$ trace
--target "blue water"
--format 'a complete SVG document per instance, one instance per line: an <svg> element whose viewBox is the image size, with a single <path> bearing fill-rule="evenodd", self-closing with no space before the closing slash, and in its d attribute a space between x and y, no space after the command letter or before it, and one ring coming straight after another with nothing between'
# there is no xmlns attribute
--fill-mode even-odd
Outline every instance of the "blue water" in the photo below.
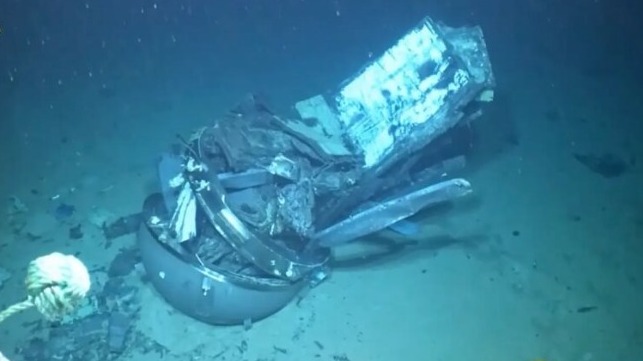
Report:
<svg viewBox="0 0 643 361"><path fill-rule="evenodd" d="M7 216L0 228L0 270L13 274L0 291L0 309L24 298L24 268L35 256L56 251L77 254L92 267L97 292L104 292L104 272L120 248L136 248L134 236L113 242L109 250L91 223L98 215L126 216L138 212L145 195L158 191L156 163L171 143L227 113L249 92L260 94L280 117L295 117L294 103L314 95L332 93L369 61L378 56L426 16L453 26L481 26L497 82L494 101L483 108L483 115L472 124L475 137L463 176L473 183L473 195L449 208L423 214L393 226L395 240L356 243L335 251L338 267L329 279L281 311L248 329L204 325L177 313L146 283L135 277L119 281L136 290L141 304L121 359L157 359L162 354L174 360L330 360L342 361L439 360L643 360L643 172L642 43L641 4L625 0L514 1L432 0L212 0L208 1L54 0L3 0L0 4L0 186L2 198L17 197L30 209L26 214ZM42 319L36 311L29 311L0 324L0 351L12 360L38 361L41 356L27 353L37 336L54 346L55 325L45 322L32 329ZM49 216L63 221L74 215L83 225L84 239L69 243L67 225L42 221ZM379 253L382 249L396 251L366 262L346 262ZM84 330L87 315L80 313L77 330ZM97 311L106 320L112 309ZM50 198L61 196L54 211Z"/></svg>

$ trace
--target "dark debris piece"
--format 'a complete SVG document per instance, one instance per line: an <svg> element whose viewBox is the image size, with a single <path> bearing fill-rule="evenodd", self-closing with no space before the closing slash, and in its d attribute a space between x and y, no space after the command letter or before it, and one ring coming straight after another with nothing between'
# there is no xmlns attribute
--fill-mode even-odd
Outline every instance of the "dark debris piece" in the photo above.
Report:
<svg viewBox="0 0 643 361"><path fill-rule="evenodd" d="M103 224L103 231L105 238L109 241L117 238L123 236L137 232L141 225L143 219L141 213L138 213L122 217L118 219L114 222L110 224Z"/></svg>
<svg viewBox="0 0 643 361"><path fill-rule="evenodd" d="M108 279L98 297L98 307L108 312L120 312L134 317L140 309L140 304L138 298L138 288L127 285L121 277Z"/></svg>
<svg viewBox="0 0 643 361"><path fill-rule="evenodd" d="M75 226L74 226L69 229L69 238L73 240L75 240L82 239L84 235L80 224L79 224Z"/></svg>
<svg viewBox="0 0 643 361"><path fill-rule="evenodd" d="M108 337L108 346L111 353L116 354L121 354L125 350L127 338L131 324L130 319L127 315L118 312L114 312L109 316Z"/></svg>
<svg viewBox="0 0 643 361"><path fill-rule="evenodd" d="M54 216L59 222L63 222L69 219L74 215L75 211L76 211L75 206L63 203L60 203L54 210Z"/></svg>
<svg viewBox="0 0 643 361"><path fill-rule="evenodd" d="M110 278L115 277L120 277L128 275L135 269L135 265L140 262L140 256L137 248L131 248L127 249L121 249L114 259L110 265L107 273Z"/></svg>
<svg viewBox="0 0 643 361"><path fill-rule="evenodd" d="M46 323L40 322L23 325L30 328L34 337L26 341L17 349L24 361L41 361L45 360L66 361L95 361L116 360L120 356L127 353L130 349L144 352L155 351L159 352L159 346L148 340L146 341L134 331L133 326L138 319L137 315L141 305L137 296L138 288L127 284L123 277L110 277L102 289L97 292L97 312L89 316L77 319L72 323ZM160 349L161 357L168 350Z"/></svg>
<svg viewBox="0 0 643 361"><path fill-rule="evenodd" d="M586 313L591 312L597 310L598 307L596 306L583 306L585 307L581 307L577 308L576 312L579 313Z"/></svg>
<svg viewBox="0 0 643 361"><path fill-rule="evenodd" d="M89 361L97 361L106 360L108 355L108 349L104 342L106 334L105 325L105 316L98 314L78 320L72 324L58 324L49 328L47 338L41 338L37 337L29 340L25 346L21 348L20 353L25 361L36 361L49 360L72 361L80 360Z"/></svg>
<svg viewBox="0 0 643 361"><path fill-rule="evenodd" d="M582 154L574 153L574 158L593 172L607 178L614 178L619 176L629 170L630 164L626 161L614 154L610 153L605 153L600 155L592 154Z"/></svg>
<svg viewBox="0 0 643 361"><path fill-rule="evenodd" d="M351 361L347 355L345 354L336 354L332 356L333 361Z"/></svg>

